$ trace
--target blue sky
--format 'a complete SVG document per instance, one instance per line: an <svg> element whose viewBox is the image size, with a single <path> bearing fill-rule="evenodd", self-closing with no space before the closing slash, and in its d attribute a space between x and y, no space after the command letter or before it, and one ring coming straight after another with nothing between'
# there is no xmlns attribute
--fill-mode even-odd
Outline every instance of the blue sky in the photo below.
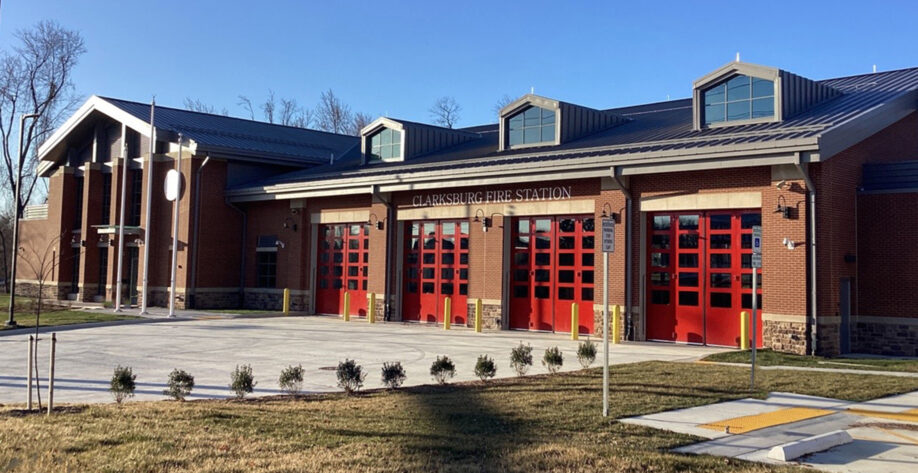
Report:
<svg viewBox="0 0 918 473"><path fill-rule="evenodd" d="M493 104L505 93L515 98L534 87L537 94L599 108L603 108L689 97L693 80L733 59L738 50L745 61L775 66L815 79L869 72L875 63L879 71L918 66L918 2L753 2L491 1L346 2L342 1L214 1L4 0L0 6L0 48L8 48L14 31L48 18L81 32L89 49L74 73L79 93L105 95L147 102L154 93L159 104L180 107L185 97L195 98L242 117L244 113L237 103L239 93L262 100L268 89L312 107L322 91L331 88L357 112L430 122L428 109L438 96L453 95L463 108L460 126L494 122Z"/></svg>

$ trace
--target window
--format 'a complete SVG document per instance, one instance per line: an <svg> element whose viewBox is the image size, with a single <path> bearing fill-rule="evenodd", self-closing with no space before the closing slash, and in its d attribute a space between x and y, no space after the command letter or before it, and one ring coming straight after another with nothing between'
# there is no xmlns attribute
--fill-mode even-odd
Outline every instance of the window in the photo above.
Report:
<svg viewBox="0 0 918 473"><path fill-rule="evenodd" d="M99 282L97 295L104 296L106 295L107 276L108 266L108 247L103 247L99 249Z"/></svg>
<svg viewBox="0 0 918 473"><path fill-rule="evenodd" d="M555 111L533 106L532 106L508 118L509 126L509 131L508 142L510 147L521 145L543 143L549 142L554 143L555 139Z"/></svg>
<svg viewBox="0 0 918 473"><path fill-rule="evenodd" d="M775 113L774 81L743 75L737 75L704 91L704 114L703 121L705 125L732 121L756 119L773 117Z"/></svg>
<svg viewBox="0 0 918 473"><path fill-rule="evenodd" d="M103 191L102 189L101 224L106 225L110 224L110 218L112 195L112 176L109 172L102 174L102 183Z"/></svg>
<svg viewBox="0 0 918 473"><path fill-rule="evenodd" d="M256 255L256 287L263 288L272 288L276 287L276 276L277 256L277 252L258 252Z"/></svg>
<svg viewBox="0 0 918 473"><path fill-rule="evenodd" d="M143 179L141 170L135 170L131 172L131 196L130 207L127 208L128 212L127 225L132 226L140 226L140 220L142 200L142 181Z"/></svg>
<svg viewBox="0 0 918 473"><path fill-rule="evenodd" d="M401 132L389 128L385 128L369 137L370 145L369 161L381 161L400 160L402 157L401 142Z"/></svg>

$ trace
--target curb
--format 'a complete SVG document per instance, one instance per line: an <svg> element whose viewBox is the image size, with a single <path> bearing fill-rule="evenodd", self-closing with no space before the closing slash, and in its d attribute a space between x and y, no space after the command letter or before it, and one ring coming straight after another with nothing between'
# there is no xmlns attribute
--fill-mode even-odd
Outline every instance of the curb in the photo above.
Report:
<svg viewBox="0 0 918 473"><path fill-rule="evenodd" d="M798 441L791 442L776 446L771 449L768 454L768 458L781 461L791 461L804 455L823 451L834 447L852 442L852 437L846 430L837 430L830 432L805 438Z"/></svg>
<svg viewBox="0 0 918 473"><path fill-rule="evenodd" d="M184 321L191 321L196 319L190 318L148 318L123 320L100 322L95 322L39 327L38 333L62 332L90 328L95 328L139 324ZM10 336L33 334L37 332L33 326L28 328L12 329L0 331L0 338Z"/></svg>

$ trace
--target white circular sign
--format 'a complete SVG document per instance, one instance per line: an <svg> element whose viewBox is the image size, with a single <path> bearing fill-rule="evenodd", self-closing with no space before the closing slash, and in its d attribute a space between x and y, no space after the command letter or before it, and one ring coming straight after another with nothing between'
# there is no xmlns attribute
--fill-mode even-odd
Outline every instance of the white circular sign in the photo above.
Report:
<svg viewBox="0 0 918 473"><path fill-rule="evenodd" d="M181 176L179 172L174 169L170 169L166 175L164 185L165 196L168 201L175 201L179 196L181 192Z"/></svg>

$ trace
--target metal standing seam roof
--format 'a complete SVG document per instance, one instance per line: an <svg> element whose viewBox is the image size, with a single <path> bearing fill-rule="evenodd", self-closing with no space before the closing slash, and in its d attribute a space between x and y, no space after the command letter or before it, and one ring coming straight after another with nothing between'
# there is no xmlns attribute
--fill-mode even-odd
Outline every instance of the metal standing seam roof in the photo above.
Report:
<svg viewBox="0 0 918 473"><path fill-rule="evenodd" d="M243 156L254 154L272 156L303 164L328 163L333 153L336 159L346 157L350 153L359 153L359 137L343 135L302 128L281 125L161 106L157 105L155 111L155 125L156 129L182 133L184 137L195 141L200 149L219 151L228 154ZM150 104L105 97L99 97L140 120L149 122Z"/></svg>
<svg viewBox="0 0 918 473"><path fill-rule="evenodd" d="M484 125L460 129L480 134L479 139L417 157L406 162L363 165L359 156L292 172L237 186L230 190L256 189L279 184L359 177L385 176L397 172L401 175L440 170L447 171L454 168L486 168L503 164L556 161L593 156L610 156L614 160L627 160L630 155L681 150L716 150L723 147L759 143L787 144L797 140L814 140L827 130L889 101L907 92L918 89L918 68L906 69L816 81L841 91L841 95L827 100L798 115L776 122L716 127L694 130L692 124L692 99L682 99L606 110L632 119L626 123L560 145L498 152L498 124Z"/></svg>

